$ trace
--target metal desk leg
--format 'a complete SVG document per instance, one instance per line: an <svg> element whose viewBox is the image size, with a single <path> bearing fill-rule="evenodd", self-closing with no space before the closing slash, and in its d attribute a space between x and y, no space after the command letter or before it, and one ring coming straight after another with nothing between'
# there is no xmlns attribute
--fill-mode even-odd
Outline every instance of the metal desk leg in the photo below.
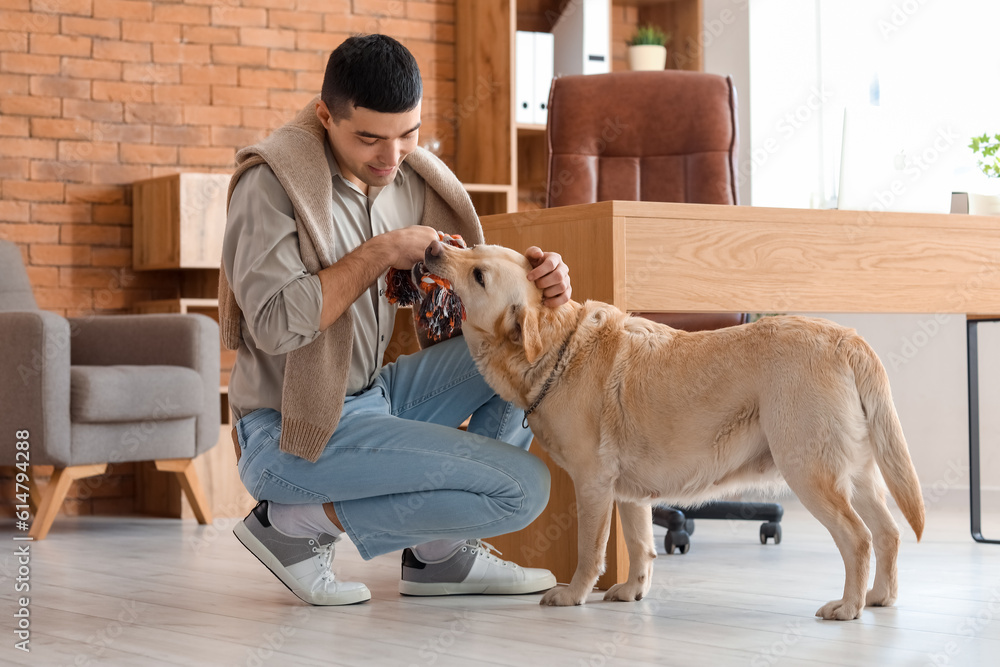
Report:
<svg viewBox="0 0 1000 667"><path fill-rule="evenodd" d="M970 498L971 532L973 539L978 542L994 544L1000 544L1000 540L995 540L984 538L981 530L981 491L980 468L980 427L978 381L978 343L977 334L978 320L967 320L968 385L969 419L970 475Z"/></svg>

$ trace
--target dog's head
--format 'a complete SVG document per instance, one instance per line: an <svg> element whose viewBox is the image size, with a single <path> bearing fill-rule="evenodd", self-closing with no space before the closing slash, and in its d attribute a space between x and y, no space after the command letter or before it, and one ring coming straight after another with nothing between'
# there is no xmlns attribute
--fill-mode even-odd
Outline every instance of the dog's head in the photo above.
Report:
<svg viewBox="0 0 1000 667"><path fill-rule="evenodd" d="M467 317L466 330L469 326L486 337L508 341L523 348L527 362L532 363L541 354L542 344L538 327L538 318L542 302L542 291L526 277L532 268L526 257L512 250L499 246L481 244L469 249L459 249L435 241L426 249L424 263L431 272L448 280L465 307Z"/></svg>

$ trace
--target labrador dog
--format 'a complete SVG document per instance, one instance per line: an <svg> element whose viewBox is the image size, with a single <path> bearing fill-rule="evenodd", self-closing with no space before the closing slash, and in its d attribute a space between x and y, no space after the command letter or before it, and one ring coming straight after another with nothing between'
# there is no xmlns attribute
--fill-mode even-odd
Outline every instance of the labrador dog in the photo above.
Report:
<svg viewBox="0 0 1000 667"><path fill-rule="evenodd" d="M818 318L768 317L751 324L713 331L685 332L629 315L606 303L571 301L555 309L542 306L542 292L525 277L531 267L525 256L501 246L481 245L465 250L434 243L424 253L427 269L448 280L468 312L463 335L483 377L501 397L528 411L527 421L541 445L574 481L578 511L578 564L570 585L546 592L542 605L582 605L603 570L613 505L617 501L629 556L629 578L607 591L604 600L637 601L649 592L655 551L650 508L653 502L689 507L741 490L786 483L810 512L830 531L845 563L846 579L842 598L823 605L815 614L825 619L855 620L865 606L891 605L897 597L897 556L901 535L885 503L886 484L919 540L924 527L924 507L920 487L891 397L887 374L873 350L855 331ZM871 548L877 556L873 588L867 590Z"/></svg>

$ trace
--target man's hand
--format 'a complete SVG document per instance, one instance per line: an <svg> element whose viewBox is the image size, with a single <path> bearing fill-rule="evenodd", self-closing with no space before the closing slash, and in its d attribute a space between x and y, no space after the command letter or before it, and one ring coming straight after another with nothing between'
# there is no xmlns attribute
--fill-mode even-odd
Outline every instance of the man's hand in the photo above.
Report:
<svg viewBox="0 0 1000 667"><path fill-rule="evenodd" d="M417 225L391 231L381 235L382 240L390 244L392 251L391 266L397 269L407 271L423 259L426 248L434 241L438 240L438 232L432 227Z"/></svg>
<svg viewBox="0 0 1000 667"><path fill-rule="evenodd" d="M543 289L544 305L555 308L569 301L572 293L568 267L564 264L560 255L552 252L543 252L540 248L533 246L524 251L533 268L527 275L528 279L534 282L538 288Z"/></svg>

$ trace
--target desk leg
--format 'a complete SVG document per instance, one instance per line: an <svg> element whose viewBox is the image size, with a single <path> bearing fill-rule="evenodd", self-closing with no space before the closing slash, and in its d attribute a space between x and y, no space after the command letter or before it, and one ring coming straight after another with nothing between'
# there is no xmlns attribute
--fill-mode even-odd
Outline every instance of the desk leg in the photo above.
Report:
<svg viewBox="0 0 1000 667"><path fill-rule="evenodd" d="M969 419L970 477L970 505L971 533L974 540L983 543L1000 544L1000 540L992 540L983 537L981 529L980 424L978 384L978 320L967 320L968 387Z"/></svg>
<svg viewBox="0 0 1000 667"><path fill-rule="evenodd" d="M552 461L535 440L530 451L541 458L549 468L551 476L551 488L549 504L543 512L530 526L518 532L486 539L503 553L503 557L525 567L537 567L549 569L560 583L569 583L577 565L577 517L574 485L568 474ZM603 590L628 579L628 555L616 506L612 520L611 532L608 543L606 568L596 587Z"/></svg>

